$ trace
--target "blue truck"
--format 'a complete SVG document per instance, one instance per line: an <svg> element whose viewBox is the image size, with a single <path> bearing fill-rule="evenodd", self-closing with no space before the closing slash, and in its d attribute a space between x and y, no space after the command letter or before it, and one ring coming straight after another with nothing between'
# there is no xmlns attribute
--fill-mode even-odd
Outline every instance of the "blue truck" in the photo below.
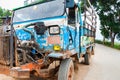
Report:
<svg viewBox="0 0 120 80"><path fill-rule="evenodd" d="M52 74L52 72L58 76L57 80L73 80L74 76L74 62L79 62L84 61L85 64L89 65L90 63L90 56L94 54L94 45L96 28L97 20L97 15L94 9L89 0L39 0L39 1L14 9L11 24L11 36L10 41L11 39L10 53L11 73L10 71L11 76L21 78L26 78L30 77L30 74L36 74L41 77L50 77ZM56 64L54 68L51 69L50 66L52 64Z"/></svg>

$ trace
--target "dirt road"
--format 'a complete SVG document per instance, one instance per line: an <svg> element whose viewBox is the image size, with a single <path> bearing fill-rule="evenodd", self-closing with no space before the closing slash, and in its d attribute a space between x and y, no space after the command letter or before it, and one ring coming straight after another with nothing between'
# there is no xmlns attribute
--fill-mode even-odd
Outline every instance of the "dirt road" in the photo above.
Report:
<svg viewBox="0 0 120 80"><path fill-rule="evenodd" d="M91 63L88 67L88 65L80 64L78 64L78 70L75 70L75 75L74 80L120 80L120 51L118 50L113 49L108 47L106 47L102 45L96 44L95 53L95 54L96 55L92 56ZM9 77L4 75L0 75L0 80L15 80ZM38 79L33 79L36 80L40 80Z"/></svg>

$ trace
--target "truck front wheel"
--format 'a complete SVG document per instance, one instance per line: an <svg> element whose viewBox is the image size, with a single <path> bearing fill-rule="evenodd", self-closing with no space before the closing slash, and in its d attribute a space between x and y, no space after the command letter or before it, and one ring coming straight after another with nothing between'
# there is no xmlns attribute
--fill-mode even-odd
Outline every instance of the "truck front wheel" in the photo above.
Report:
<svg viewBox="0 0 120 80"><path fill-rule="evenodd" d="M61 62L58 74L58 80L73 80L74 72L74 65L72 59L65 59Z"/></svg>

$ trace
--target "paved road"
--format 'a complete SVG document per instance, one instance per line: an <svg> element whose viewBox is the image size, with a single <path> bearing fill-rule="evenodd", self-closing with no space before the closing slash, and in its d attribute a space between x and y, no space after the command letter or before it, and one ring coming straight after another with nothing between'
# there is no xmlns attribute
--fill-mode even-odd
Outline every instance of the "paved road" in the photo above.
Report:
<svg viewBox="0 0 120 80"><path fill-rule="evenodd" d="M118 50L113 49L108 47L106 47L102 45L96 44L95 53L95 54L92 58L92 62L90 66L83 65L81 64L79 65L79 69L77 75L75 76L75 80L120 80L120 51Z"/></svg>
<svg viewBox="0 0 120 80"><path fill-rule="evenodd" d="M81 64L77 64L78 66L78 70L75 70L75 75L74 80L120 80L120 51L118 50L113 49L108 47L106 47L102 45L96 44L95 53L95 54L96 55L92 56L91 63L88 67L88 65ZM9 77L6 77L7 76L0 75L0 80L14 80ZM1 78L3 78L4 76L4 79Z"/></svg>

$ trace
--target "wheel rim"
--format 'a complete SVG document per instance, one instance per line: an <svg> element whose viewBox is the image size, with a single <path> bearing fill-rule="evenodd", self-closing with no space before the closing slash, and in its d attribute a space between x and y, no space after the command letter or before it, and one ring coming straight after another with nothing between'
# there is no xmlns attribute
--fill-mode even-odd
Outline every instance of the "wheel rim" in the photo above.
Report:
<svg viewBox="0 0 120 80"><path fill-rule="evenodd" d="M71 66L68 73L68 80L73 80L73 74L74 70L73 72L73 66Z"/></svg>

